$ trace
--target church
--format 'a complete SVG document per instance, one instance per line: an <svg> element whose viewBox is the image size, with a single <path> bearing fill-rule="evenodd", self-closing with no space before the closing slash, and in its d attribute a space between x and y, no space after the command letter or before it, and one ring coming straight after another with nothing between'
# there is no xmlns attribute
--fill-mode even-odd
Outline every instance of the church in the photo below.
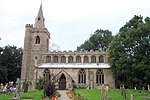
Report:
<svg viewBox="0 0 150 100"><path fill-rule="evenodd" d="M52 77L56 78L55 79L55 85L56 83L58 89L63 90L68 89L72 87L72 81L76 87L86 88L84 87L96 88L100 87L103 83L104 84L112 88L115 86L115 81L112 75L111 68L108 63L107 59L108 57L108 53L104 51L74 51L65 51L67 50L61 51L50 51L49 48L50 38L50 34L44 23L45 20L43 14L42 5L41 3L36 19L35 18L35 23L34 25L30 24L26 24L25 29L24 45L23 54L22 64L21 75L21 83L26 82L30 83L28 87L30 91L35 89L35 83L38 78L41 77L45 78L48 72ZM46 80L48 80L47 77Z"/></svg>

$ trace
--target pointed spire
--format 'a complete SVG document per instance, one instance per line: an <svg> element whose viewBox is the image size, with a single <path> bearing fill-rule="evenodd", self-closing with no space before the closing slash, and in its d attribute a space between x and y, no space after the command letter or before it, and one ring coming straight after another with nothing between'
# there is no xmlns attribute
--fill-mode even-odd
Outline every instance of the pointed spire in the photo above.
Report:
<svg viewBox="0 0 150 100"><path fill-rule="evenodd" d="M39 11L37 16L35 20L35 24L34 27L37 28L45 28L44 20L42 7L42 3L41 3Z"/></svg>

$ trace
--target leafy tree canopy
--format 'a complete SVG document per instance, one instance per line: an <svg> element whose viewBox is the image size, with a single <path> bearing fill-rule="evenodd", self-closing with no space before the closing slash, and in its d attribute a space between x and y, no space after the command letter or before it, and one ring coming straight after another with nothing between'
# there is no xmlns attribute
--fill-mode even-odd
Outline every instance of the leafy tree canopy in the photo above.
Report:
<svg viewBox="0 0 150 100"><path fill-rule="evenodd" d="M143 18L142 16L137 16L135 15L132 19L123 26L119 31L119 32L114 38L110 44L108 51L109 53L108 61L111 66L113 73L114 77L120 81L120 82L124 82L128 83L131 87L134 86L142 86L146 85L150 83L150 18L148 17L144 19Z"/></svg>
<svg viewBox="0 0 150 100"><path fill-rule="evenodd" d="M78 47L77 48L78 52L80 50L89 50L87 51L94 50L94 51L97 50L102 51L106 51L106 50L108 47L108 45L112 39L113 38L112 33L111 31L107 30L98 29L93 33L95 34L91 35L91 37Z"/></svg>
<svg viewBox="0 0 150 100"><path fill-rule="evenodd" d="M8 46L10 45L3 47L5 48L0 47L0 74L1 72L0 77L0 83L5 83L9 81L16 81L16 79L20 77L21 69L22 53L22 48L18 48L14 46Z"/></svg>

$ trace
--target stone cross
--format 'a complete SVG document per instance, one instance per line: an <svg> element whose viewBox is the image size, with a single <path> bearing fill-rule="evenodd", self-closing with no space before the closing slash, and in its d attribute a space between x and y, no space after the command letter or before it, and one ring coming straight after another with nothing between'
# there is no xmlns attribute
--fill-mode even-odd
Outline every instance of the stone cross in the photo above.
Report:
<svg viewBox="0 0 150 100"><path fill-rule="evenodd" d="M13 100L20 100L19 92L20 90L20 80L21 79L17 78L16 85L16 89L14 93Z"/></svg>
<svg viewBox="0 0 150 100"><path fill-rule="evenodd" d="M20 91L20 80L21 79L17 78L16 85L16 89L19 93Z"/></svg>

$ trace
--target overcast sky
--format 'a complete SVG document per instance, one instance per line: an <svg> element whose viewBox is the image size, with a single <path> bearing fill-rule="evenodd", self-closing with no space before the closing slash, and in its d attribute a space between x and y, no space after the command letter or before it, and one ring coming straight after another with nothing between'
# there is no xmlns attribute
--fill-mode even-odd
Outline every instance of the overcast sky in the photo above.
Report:
<svg viewBox="0 0 150 100"><path fill-rule="evenodd" d="M111 31L112 31L113 35L117 34L120 28L135 15L141 15L145 18L146 16L150 17L150 0L43 0L42 3L44 16L45 18L45 25L46 27L49 31L51 35L50 43L52 44L56 44L58 45L58 49L63 50L76 50L77 46L79 46L93 34L96 29L107 29ZM25 27L26 24L34 24L41 2L41 0L0 0L0 36L1 38L0 43L0 47L3 47L9 44L10 45L14 45L18 47L23 47L24 43ZM53 48L55 47L54 45Z"/></svg>

